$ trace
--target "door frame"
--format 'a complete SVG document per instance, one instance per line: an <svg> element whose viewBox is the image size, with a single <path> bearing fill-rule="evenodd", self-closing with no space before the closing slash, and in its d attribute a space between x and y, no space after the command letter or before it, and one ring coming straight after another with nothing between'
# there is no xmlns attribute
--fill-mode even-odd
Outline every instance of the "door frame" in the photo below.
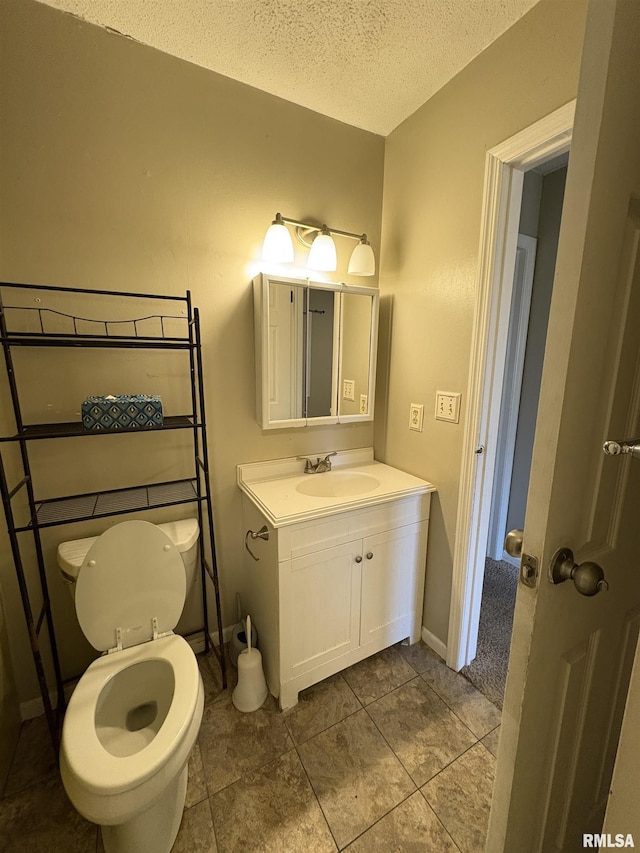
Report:
<svg viewBox="0 0 640 853"><path fill-rule="evenodd" d="M547 116L488 151L486 155L479 255L468 389L468 415L464 432L459 495L454 548L452 585L447 646L447 665L457 671L472 661L476 654L477 639L494 476L496 464L497 440L516 256L518 229L525 172L570 150L576 102L572 100Z"/></svg>
<svg viewBox="0 0 640 853"><path fill-rule="evenodd" d="M520 265L521 276L514 275L514 280L519 282L521 290L512 293L505 368L497 442L495 472L491 502L487 554L497 560L504 560L517 567L520 562L504 552L504 542L508 513L515 454L520 405L506 408L505 401L521 400L528 327L531 308L537 242L537 238L519 233L516 255L516 273Z"/></svg>

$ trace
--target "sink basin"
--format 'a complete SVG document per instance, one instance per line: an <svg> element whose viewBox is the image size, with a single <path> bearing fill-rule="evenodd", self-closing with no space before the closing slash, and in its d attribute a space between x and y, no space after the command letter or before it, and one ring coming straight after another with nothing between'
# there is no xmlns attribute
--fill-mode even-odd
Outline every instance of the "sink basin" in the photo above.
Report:
<svg viewBox="0 0 640 853"><path fill-rule="evenodd" d="M380 486L380 481L371 475L359 472L332 472L308 475L295 487L298 492L305 495L319 497L349 497L369 493Z"/></svg>

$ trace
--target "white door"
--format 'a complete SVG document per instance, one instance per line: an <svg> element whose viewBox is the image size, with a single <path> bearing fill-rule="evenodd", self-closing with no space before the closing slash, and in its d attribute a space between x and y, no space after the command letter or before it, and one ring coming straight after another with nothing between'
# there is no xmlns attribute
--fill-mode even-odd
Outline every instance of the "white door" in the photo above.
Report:
<svg viewBox="0 0 640 853"><path fill-rule="evenodd" d="M640 4L635 0L592 0L589 8L548 335L525 526L524 552L539 558L540 570L535 588L519 584L492 811L486 850L492 853L503 851L575 851L583 848L582 834L601 830L640 619L640 520L640 460L602 455L603 439L640 436L640 205ZM592 559L602 567L610 588L591 597L580 595L572 580L554 586L547 576L555 551L571 547L579 564Z"/></svg>

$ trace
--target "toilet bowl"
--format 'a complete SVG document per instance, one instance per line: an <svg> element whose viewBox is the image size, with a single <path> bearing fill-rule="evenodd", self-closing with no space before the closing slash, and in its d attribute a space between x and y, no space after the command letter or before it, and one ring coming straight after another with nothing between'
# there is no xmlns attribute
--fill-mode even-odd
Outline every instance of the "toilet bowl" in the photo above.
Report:
<svg viewBox="0 0 640 853"><path fill-rule="evenodd" d="M172 632L184 606L186 584L185 568L178 549L165 532L149 522L129 521L112 527L94 541L86 552L75 583L75 601L79 624L92 646L105 653L88 667L70 698L63 725L60 758L61 777L70 800L81 815L100 826L106 853L169 853L179 829L186 793L188 759L200 726L204 701L204 690L196 659L187 641Z"/></svg>

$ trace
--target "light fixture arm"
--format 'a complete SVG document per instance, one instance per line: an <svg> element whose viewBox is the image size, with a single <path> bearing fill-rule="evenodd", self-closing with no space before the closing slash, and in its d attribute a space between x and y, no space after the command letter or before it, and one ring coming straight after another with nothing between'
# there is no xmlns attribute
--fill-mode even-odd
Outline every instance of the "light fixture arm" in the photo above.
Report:
<svg viewBox="0 0 640 853"><path fill-rule="evenodd" d="M312 223L307 223L284 216L277 212L276 217L286 223L295 227L304 229L308 231L312 231L321 232L323 228L326 228L330 233L352 238L359 241L362 240L367 241L367 234L358 234L330 227L324 224L320 225Z"/></svg>

